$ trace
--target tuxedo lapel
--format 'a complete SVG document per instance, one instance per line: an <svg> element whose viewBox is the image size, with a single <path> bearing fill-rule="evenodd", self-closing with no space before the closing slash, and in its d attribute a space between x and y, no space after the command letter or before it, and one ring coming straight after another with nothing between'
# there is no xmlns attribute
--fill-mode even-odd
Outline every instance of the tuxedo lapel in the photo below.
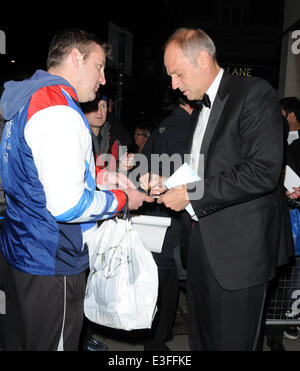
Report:
<svg viewBox="0 0 300 371"><path fill-rule="evenodd" d="M198 122L199 114L199 109L195 108L193 111L191 119L190 130L189 134L188 139L187 145L188 153L191 153L192 146L194 134Z"/></svg>
<svg viewBox="0 0 300 371"><path fill-rule="evenodd" d="M224 108L229 97L229 94L227 88L231 75L224 71L222 79L216 96L213 104L203 139L200 153L206 155L208 151L210 143L212 139L217 126L219 122Z"/></svg>
<svg viewBox="0 0 300 371"><path fill-rule="evenodd" d="M221 117L224 107L229 97L229 95L227 95L222 101L218 94L217 93L212 109L207 125L205 133L203 139L200 153L205 155L208 151L209 146L214 133L217 126Z"/></svg>

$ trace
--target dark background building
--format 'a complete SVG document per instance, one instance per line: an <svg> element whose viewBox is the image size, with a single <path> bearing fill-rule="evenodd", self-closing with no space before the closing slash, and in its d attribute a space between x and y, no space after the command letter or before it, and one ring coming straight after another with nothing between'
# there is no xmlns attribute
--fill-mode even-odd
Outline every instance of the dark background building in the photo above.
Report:
<svg viewBox="0 0 300 371"><path fill-rule="evenodd" d="M196 27L204 29L215 41L220 65L232 73L247 76L257 76L265 78L277 89L279 72L284 0L209 0L204 1L180 0L164 0L148 2L113 1L104 3L74 4L74 6L62 3L43 5L43 9L20 3L5 7L1 13L0 28L6 35L6 55L0 55L0 83L19 73L31 75L38 67L44 69L49 42L56 30L71 27L82 28L95 33L103 40L108 40L109 22L113 23L132 35L132 54L131 73L120 77L118 63L113 67L110 62L106 71L107 87L115 96L117 104L122 104L122 121L131 132L136 124L145 121L157 122L165 115L170 104L170 80L165 73L163 63L163 45L172 32L179 27ZM120 92L120 78L123 85ZM121 93L122 97L117 96Z"/></svg>

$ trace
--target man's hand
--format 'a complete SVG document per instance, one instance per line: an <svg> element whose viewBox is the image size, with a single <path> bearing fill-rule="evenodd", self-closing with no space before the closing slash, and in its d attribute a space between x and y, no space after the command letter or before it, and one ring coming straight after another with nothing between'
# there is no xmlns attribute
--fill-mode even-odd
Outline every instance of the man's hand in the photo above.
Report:
<svg viewBox="0 0 300 371"><path fill-rule="evenodd" d="M120 189L124 190L128 188L135 189L137 189L136 188L132 181L125 175L121 173L116 172L102 171L104 172L100 172L97 176L97 186L98 184L100 189L103 184L108 189Z"/></svg>
<svg viewBox="0 0 300 371"><path fill-rule="evenodd" d="M180 211L184 209L190 202L188 195L187 190L185 185L182 185L169 190L160 197L157 201L157 203L161 204L162 203L167 207L175 211Z"/></svg>
<svg viewBox="0 0 300 371"><path fill-rule="evenodd" d="M300 197L300 187L293 187L294 191L295 192L291 192L287 191L286 194L290 199L296 199Z"/></svg>
<svg viewBox="0 0 300 371"><path fill-rule="evenodd" d="M121 172L125 173L132 169L134 165L134 153L129 153L128 155L126 151L120 158L119 164L119 168Z"/></svg>
<svg viewBox="0 0 300 371"><path fill-rule="evenodd" d="M124 190L127 194L128 195L129 205L128 205L130 210L136 210L140 207L142 206L143 202L150 202L150 203L154 202L154 199L146 194L135 189L129 188L128 188Z"/></svg>
<svg viewBox="0 0 300 371"><path fill-rule="evenodd" d="M164 192L165 192L167 188L164 184L164 183L167 178L168 177L163 177L156 174L151 173L147 173L140 177L140 187L147 192L151 189L151 195L159 195Z"/></svg>

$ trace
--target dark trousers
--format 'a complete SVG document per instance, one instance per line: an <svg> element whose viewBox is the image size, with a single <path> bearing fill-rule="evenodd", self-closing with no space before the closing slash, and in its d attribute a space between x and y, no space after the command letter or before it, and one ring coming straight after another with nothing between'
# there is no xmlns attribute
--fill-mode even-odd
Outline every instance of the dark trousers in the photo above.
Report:
<svg viewBox="0 0 300 371"><path fill-rule="evenodd" d="M192 230L189 248L187 271L187 294L190 343L191 350L205 350L209 351L218 350L230 350L234 351L257 350L257 346L260 339L261 324L266 293L267 285L262 285L235 291L229 291L222 288L215 278L210 268L203 246L200 230L197 223Z"/></svg>
<svg viewBox="0 0 300 371"><path fill-rule="evenodd" d="M33 351L78 350L78 346L83 318L83 303L85 292L86 279L84 272L75 276L38 276L29 274L16 270L6 263L5 259L0 255L0 268L4 274L4 290L6 294L6 350Z"/></svg>
<svg viewBox="0 0 300 371"><path fill-rule="evenodd" d="M177 308L178 294L178 280L177 276L176 267L167 269L158 268L159 282L159 288L157 305L158 311L156 315L151 328L150 333L145 342L145 345L152 345L165 343L171 335Z"/></svg>

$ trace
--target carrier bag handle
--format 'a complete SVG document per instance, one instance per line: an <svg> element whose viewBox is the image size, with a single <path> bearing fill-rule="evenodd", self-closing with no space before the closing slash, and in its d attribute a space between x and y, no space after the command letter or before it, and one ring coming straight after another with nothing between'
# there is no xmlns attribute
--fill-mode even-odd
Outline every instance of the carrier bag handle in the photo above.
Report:
<svg viewBox="0 0 300 371"><path fill-rule="evenodd" d="M124 193L126 197L126 201L124 206L122 210L123 210L123 218L121 219L125 220L129 220L130 215L129 214L129 200L128 196L126 192L124 192Z"/></svg>

